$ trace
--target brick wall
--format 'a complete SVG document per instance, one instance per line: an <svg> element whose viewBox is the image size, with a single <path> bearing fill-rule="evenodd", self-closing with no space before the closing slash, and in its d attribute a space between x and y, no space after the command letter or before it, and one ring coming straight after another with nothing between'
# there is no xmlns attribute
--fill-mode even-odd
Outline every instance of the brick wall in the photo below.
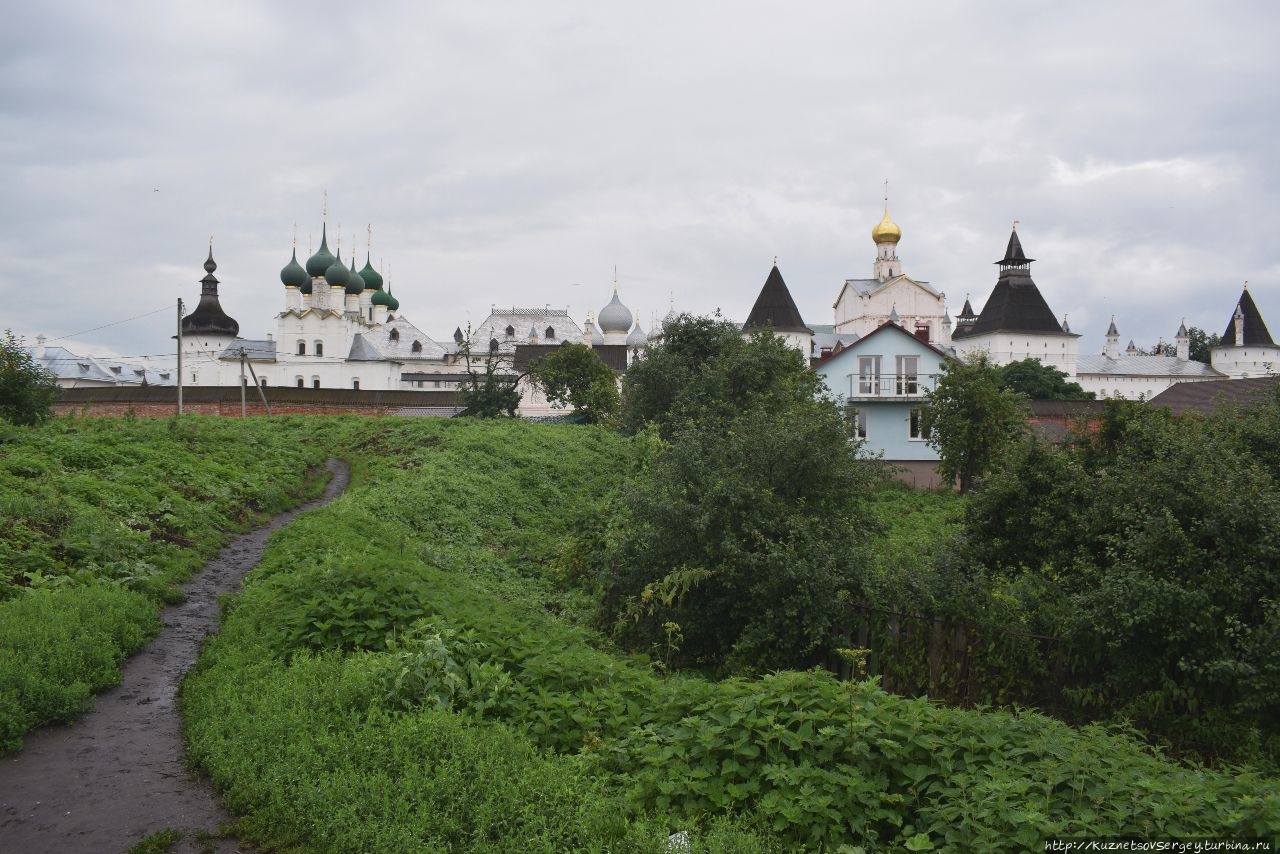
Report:
<svg viewBox="0 0 1280 854"><path fill-rule="evenodd" d="M452 391L423 391L405 390L383 391L340 389L289 389L267 389L273 415L386 415L408 407L453 407L457 394ZM175 388L153 387L142 388L102 387L62 390L52 407L54 414L62 416L79 415L91 417L122 417L130 414L142 418L170 417L176 413L177 392ZM234 417L241 417L240 388L184 388L183 413ZM245 409L247 416L266 415L266 410L254 389L250 389Z"/></svg>

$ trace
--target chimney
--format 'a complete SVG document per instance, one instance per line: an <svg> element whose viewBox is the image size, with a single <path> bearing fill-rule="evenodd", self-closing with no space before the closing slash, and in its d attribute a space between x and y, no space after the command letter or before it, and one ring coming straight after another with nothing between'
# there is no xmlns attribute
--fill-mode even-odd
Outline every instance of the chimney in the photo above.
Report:
<svg viewBox="0 0 1280 854"><path fill-rule="evenodd" d="M1237 305L1236 311L1233 317L1235 338L1235 346L1239 347L1244 346L1244 317L1241 307Z"/></svg>
<svg viewBox="0 0 1280 854"><path fill-rule="evenodd" d="M38 360L43 360L45 353L46 337L42 334L37 336L36 340L35 357Z"/></svg>

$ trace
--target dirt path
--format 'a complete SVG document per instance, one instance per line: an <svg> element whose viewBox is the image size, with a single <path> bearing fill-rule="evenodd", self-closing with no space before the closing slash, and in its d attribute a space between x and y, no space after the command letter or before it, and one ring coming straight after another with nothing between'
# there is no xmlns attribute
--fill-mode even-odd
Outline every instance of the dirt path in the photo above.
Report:
<svg viewBox="0 0 1280 854"><path fill-rule="evenodd" d="M196 829L213 833L230 818L220 807L208 782L193 775L186 767L177 697L178 688L206 637L218 630L218 594L238 588L242 577L260 561L270 534L300 513L328 502L345 488L350 474L346 464L332 459L326 465L333 476L321 498L279 516L268 525L234 539L184 587L187 601L162 611L163 629L150 645L124 663L122 684L99 695L92 710L72 725L46 728L29 734L20 753L0 761L0 852L23 854L125 851L144 837L170 827L186 830L180 851L237 851L235 840L223 839L201 844L193 837Z"/></svg>

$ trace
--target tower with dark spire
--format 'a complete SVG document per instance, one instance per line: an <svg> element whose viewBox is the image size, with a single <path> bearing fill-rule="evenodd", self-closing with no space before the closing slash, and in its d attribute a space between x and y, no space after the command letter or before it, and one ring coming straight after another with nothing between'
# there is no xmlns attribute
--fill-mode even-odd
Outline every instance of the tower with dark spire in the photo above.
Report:
<svg viewBox="0 0 1280 854"><path fill-rule="evenodd" d="M214 274L217 265L212 256L212 241L211 239L208 257L204 265L206 275L200 282L202 287L199 301L194 311L182 319L181 326L183 335L201 339L210 338L235 338L240 330L238 322L226 314L220 303L218 291L219 281Z"/></svg>
<svg viewBox="0 0 1280 854"><path fill-rule="evenodd" d="M1280 348L1273 339L1246 282L1218 345L1211 349L1211 363L1214 368L1234 378L1254 377L1280 373Z"/></svg>
<svg viewBox="0 0 1280 854"><path fill-rule="evenodd" d="M748 335L760 329L769 329L785 339L789 345L799 350L807 361L811 356L813 332L804 322L780 272L775 258L774 263L743 327L744 334Z"/></svg>

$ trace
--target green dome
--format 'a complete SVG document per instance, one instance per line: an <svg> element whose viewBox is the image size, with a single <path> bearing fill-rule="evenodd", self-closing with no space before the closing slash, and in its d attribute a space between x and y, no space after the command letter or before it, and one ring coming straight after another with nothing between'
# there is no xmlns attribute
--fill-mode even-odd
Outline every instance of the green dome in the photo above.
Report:
<svg viewBox="0 0 1280 854"><path fill-rule="evenodd" d="M322 242L319 249L306 263L306 273L313 278L322 277L335 259L327 246L327 225L322 230Z"/></svg>
<svg viewBox="0 0 1280 854"><path fill-rule="evenodd" d="M362 293L365 288L365 282L354 266L354 255L351 266L348 270L349 276L346 286L346 294L351 295L358 295Z"/></svg>
<svg viewBox="0 0 1280 854"><path fill-rule="evenodd" d="M324 275L326 280L331 287L341 287L345 288L350 278L350 272L341 259L339 250L338 254L329 267L325 270Z"/></svg>
<svg viewBox="0 0 1280 854"><path fill-rule="evenodd" d="M390 306L392 298L387 291L380 289L371 296L371 304L378 306Z"/></svg>
<svg viewBox="0 0 1280 854"><path fill-rule="evenodd" d="M310 279L305 270L297 261L295 248L290 262L280 271L280 278L285 287L310 288Z"/></svg>
<svg viewBox="0 0 1280 854"><path fill-rule="evenodd" d="M383 283L383 278L371 265L371 259L367 258L366 265L360 270L359 274L364 283L364 289L376 291L382 289Z"/></svg>
<svg viewBox="0 0 1280 854"><path fill-rule="evenodd" d="M388 310L392 312L398 311L400 306L399 302L391 293L389 283L386 292L388 296Z"/></svg>

